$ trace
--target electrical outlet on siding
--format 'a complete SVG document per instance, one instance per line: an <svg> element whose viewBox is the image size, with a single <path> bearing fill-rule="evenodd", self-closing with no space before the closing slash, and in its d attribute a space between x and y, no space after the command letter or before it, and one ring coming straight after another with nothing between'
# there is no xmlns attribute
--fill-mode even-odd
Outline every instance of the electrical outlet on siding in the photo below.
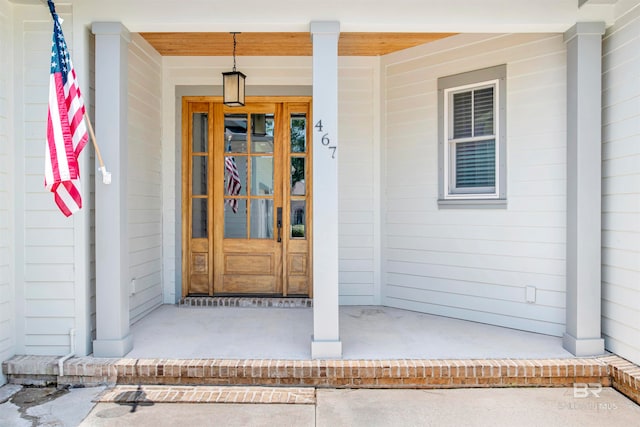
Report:
<svg viewBox="0 0 640 427"><path fill-rule="evenodd" d="M530 286L526 286L525 289L525 301L528 303L535 303L536 301L536 287Z"/></svg>
<svg viewBox="0 0 640 427"><path fill-rule="evenodd" d="M136 278L132 278L131 280L130 287L130 296L134 295L135 294L137 290L136 288L137 284L136 282Z"/></svg>

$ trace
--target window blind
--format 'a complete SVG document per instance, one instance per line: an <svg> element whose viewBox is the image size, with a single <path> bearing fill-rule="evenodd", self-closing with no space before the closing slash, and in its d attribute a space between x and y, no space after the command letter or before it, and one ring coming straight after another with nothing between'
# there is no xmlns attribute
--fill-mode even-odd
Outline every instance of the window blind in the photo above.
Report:
<svg viewBox="0 0 640 427"><path fill-rule="evenodd" d="M464 142L457 143L455 147L455 175L456 181L455 186L458 188L495 187L495 139L491 140Z"/></svg>

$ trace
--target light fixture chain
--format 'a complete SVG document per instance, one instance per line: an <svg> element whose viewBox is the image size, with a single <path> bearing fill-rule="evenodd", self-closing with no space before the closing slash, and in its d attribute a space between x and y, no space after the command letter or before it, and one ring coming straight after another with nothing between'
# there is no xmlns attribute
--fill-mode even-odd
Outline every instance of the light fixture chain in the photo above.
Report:
<svg viewBox="0 0 640 427"><path fill-rule="evenodd" d="M235 73L236 69L236 34L238 34L234 32L233 35L233 70Z"/></svg>

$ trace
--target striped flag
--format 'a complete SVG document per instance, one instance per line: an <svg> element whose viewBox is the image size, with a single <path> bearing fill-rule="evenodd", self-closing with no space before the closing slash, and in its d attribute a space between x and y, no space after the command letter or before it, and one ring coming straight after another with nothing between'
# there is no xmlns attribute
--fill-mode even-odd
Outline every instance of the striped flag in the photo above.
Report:
<svg viewBox="0 0 640 427"><path fill-rule="evenodd" d="M241 184L239 174L236 163L234 158L230 156L225 156L225 169L227 173L227 180L225 192L226 195L236 196L240 194L241 188ZM237 213L238 209L238 199L227 199L226 203L229 205L234 213Z"/></svg>
<svg viewBox="0 0 640 427"><path fill-rule="evenodd" d="M57 13L51 0L48 3L54 21L51 60L48 118L47 123L47 138L45 164L45 187L53 193L55 202L64 215L68 217L82 207L82 201L80 191L80 174L78 162L78 158L88 139L87 129L84 121L85 109L84 104Z"/></svg>

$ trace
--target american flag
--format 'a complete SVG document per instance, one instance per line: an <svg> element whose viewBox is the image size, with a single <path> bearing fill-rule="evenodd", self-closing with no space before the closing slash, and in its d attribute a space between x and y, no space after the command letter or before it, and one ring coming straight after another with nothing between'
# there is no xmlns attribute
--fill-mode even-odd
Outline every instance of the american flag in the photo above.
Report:
<svg viewBox="0 0 640 427"><path fill-rule="evenodd" d="M239 194L241 189L241 184L238 170L234 158L230 156L225 156L225 168L228 174L225 193L228 195L235 196ZM234 213L237 213L238 209L238 199L227 199L226 203L229 205Z"/></svg>
<svg viewBox="0 0 640 427"><path fill-rule="evenodd" d="M46 152L45 161L45 185L54 195L55 202L64 215L68 217L81 208L82 204L80 189L78 157L86 144L88 139L87 129L84 121L85 109L84 104L57 13L51 0L48 3L54 21L51 60Z"/></svg>

